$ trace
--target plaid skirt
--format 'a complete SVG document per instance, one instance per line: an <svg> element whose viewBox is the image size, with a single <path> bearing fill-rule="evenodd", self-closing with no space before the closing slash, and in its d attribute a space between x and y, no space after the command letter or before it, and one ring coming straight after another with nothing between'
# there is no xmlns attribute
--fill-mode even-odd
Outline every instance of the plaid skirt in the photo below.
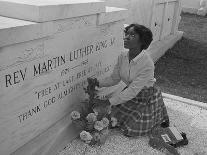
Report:
<svg viewBox="0 0 207 155"><path fill-rule="evenodd" d="M166 108L163 101L162 95L160 89L154 86L153 87L149 87L149 88L145 87L140 91L136 97L131 100L121 104L112 107L112 113L113 117L117 118L119 126L126 136L141 136L149 134L153 128L158 126L163 122L169 120L169 119Z"/></svg>

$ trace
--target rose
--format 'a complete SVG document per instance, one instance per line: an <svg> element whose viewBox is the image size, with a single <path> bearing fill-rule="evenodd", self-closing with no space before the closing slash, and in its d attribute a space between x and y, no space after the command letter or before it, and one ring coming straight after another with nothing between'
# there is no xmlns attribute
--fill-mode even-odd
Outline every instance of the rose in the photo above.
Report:
<svg viewBox="0 0 207 155"><path fill-rule="evenodd" d="M97 117L95 113L89 113L86 118L88 122L95 122L97 119Z"/></svg>
<svg viewBox="0 0 207 155"><path fill-rule="evenodd" d="M93 108L93 112L97 115L99 114L99 109L97 108Z"/></svg>
<svg viewBox="0 0 207 155"><path fill-rule="evenodd" d="M103 119L102 117L102 121L105 128L106 127L109 125L109 120L105 117Z"/></svg>
<svg viewBox="0 0 207 155"><path fill-rule="evenodd" d="M82 131L80 134L80 138L84 141L91 141L93 137L92 137L90 133L85 131Z"/></svg>
<svg viewBox="0 0 207 155"><path fill-rule="evenodd" d="M93 109L95 115L98 116L98 111L97 111Z"/></svg>
<svg viewBox="0 0 207 155"><path fill-rule="evenodd" d="M103 121L96 121L94 125L94 127L96 130L101 131L104 127Z"/></svg>
<svg viewBox="0 0 207 155"><path fill-rule="evenodd" d="M90 144L91 142L91 140L83 141L87 144Z"/></svg>
<svg viewBox="0 0 207 155"><path fill-rule="evenodd" d="M72 120L76 120L80 118L80 113L77 111L73 111L71 114L71 116Z"/></svg>
<svg viewBox="0 0 207 155"><path fill-rule="evenodd" d="M118 122L116 118L115 117L111 117L111 126L114 127L116 126Z"/></svg>

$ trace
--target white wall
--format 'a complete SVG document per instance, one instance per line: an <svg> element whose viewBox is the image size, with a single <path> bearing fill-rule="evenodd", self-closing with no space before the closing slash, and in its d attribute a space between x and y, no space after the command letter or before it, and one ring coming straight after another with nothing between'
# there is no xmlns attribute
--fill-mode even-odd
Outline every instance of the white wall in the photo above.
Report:
<svg viewBox="0 0 207 155"><path fill-rule="evenodd" d="M182 7L187 8L192 8L199 9L200 7L200 0L182 0L181 3Z"/></svg>
<svg viewBox="0 0 207 155"><path fill-rule="evenodd" d="M150 27L151 16L152 8L152 4L153 0L105 0L107 6L112 6L125 8L129 9L129 16L126 20L127 25L128 24L133 23L137 23L142 24L148 27Z"/></svg>
<svg viewBox="0 0 207 155"><path fill-rule="evenodd" d="M182 11L185 12L199 15L203 16L207 15L207 0L182 0Z"/></svg>
<svg viewBox="0 0 207 155"><path fill-rule="evenodd" d="M46 22L30 22L42 19L48 19L49 14L35 14L35 16L20 16L22 11L30 15L39 9L40 3L49 1L47 0L36 1L38 2L29 6L30 1L24 1L25 5L17 1L11 5L0 4L1 7L7 7L8 12L2 14L10 15L10 18L0 16L0 115L0 155L8 155L12 154L19 155L46 155L57 154L58 148L67 141L72 139L79 134L74 132L71 127L70 113L75 107L79 105L85 94L83 89L87 84L87 77L95 76L101 78L110 74L120 52L124 50L123 43L123 26L123 21L126 17L127 13L126 9L122 9L105 7L105 3L91 0L85 5L92 7L84 11L93 10L82 16L72 5L82 10L86 8L82 0L77 1L77 3L69 5L63 2L65 5L58 3L52 7L53 14L59 15L60 6L64 6L64 15L67 15L67 10L76 10L78 14L73 11L74 18L68 18L62 19L62 15L58 16L60 20L53 20ZM11 9L19 7L19 14L15 14ZM46 67L46 62L50 62L48 68L42 68L42 64ZM26 18L25 20L15 19L11 17L15 17ZM56 151L56 153L50 153L51 150ZM23 78L20 77L23 72ZM66 121L66 115L69 120ZM47 7L44 11L48 11ZM96 13L92 11L98 10ZM46 6L51 6L51 3Z"/></svg>

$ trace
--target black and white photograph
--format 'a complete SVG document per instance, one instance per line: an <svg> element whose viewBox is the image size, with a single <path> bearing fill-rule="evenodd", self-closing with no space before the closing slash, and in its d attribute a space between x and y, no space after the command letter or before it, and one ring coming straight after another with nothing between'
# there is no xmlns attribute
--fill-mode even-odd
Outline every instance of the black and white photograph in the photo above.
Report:
<svg viewBox="0 0 207 155"><path fill-rule="evenodd" d="M207 155L207 0L0 0L0 155Z"/></svg>

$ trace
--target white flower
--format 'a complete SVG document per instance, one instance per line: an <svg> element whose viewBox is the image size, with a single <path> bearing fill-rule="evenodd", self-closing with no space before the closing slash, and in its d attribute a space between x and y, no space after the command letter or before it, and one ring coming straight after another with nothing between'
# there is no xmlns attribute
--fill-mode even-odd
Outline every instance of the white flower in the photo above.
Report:
<svg viewBox="0 0 207 155"><path fill-rule="evenodd" d="M96 121L94 125L94 127L96 130L101 131L104 127L103 121Z"/></svg>
<svg viewBox="0 0 207 155"><path fill-rule="evenodd" d="M93 137L92 137L90 133L85 131L82 131L80 134L80 138L84 141L91 141Z"/></svg>
<svg viewBox="0 0 207 155"><path fill-rule="evenodd" d="M102 117L102 121L105 128L106 127L109 125L109 120L105 117L103 119Z"/></svg>
<svg viewBox="0 0 207 155"><path fill-rule="evenodd" d="M86 118L88 122L95 122L97 119L97 115L94 113L89 113Z"/></svg>
<svg viewBox="0 0 207 155"><path fill-rule="evenodd" d="M115 117L111 117L111 123L112 127L115 127L116 126L118 122L116 118Z"/></svg>
<svg viewBox="0 0 207 155"><path fill-rule="evenodd" d="M80 118L80 113L77 111L73 111L71 114L71 118L72 120L76 120Z"/></svg>
<svg viewBox="0 0 207 155"><path fill-rule="evenodd" d="M97 116L99 112L98 109L98 108L94 108L93 111Z"/></svg>
<svg viewBox="0 0 207 155"><path fill-rule="evenodd" d="M91 140L90 140L83 141L87 144L91 143Z"/></svg>
<svg viewBox="0 0 207 155"><path fill-rule="evenodd" d="M93 110L95 115L98 116L98 112L94 110Z"/></svg>

